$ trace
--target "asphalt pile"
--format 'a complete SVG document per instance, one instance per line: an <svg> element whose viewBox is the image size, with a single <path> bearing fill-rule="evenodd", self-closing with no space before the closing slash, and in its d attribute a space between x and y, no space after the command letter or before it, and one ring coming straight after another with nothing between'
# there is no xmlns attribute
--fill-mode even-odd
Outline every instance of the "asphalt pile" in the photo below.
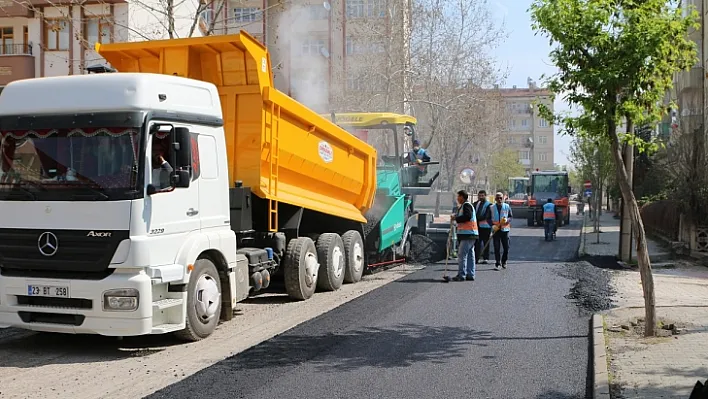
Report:
<svg viewBox="0 0 708 399"><path fill-rule="evenodd" d="M410 256L407 260L407 263L423 265L435 263L444 260L446 255L445 248L442 248L425 235L413 234L410 240L411 245Z"/></svg>
<svg viewBox="0 0 708 399"><path fill-rule="evenodd" d="M615 292L611 285L611 276L608 271L596 267L587 262L579 262L566 265L569 267L562 269L561 274L565 277L575 281L569 293L565 297L575 302L578 306L590 312L597 312L610 309L615 307L611 299L612 296Z"/></svg>

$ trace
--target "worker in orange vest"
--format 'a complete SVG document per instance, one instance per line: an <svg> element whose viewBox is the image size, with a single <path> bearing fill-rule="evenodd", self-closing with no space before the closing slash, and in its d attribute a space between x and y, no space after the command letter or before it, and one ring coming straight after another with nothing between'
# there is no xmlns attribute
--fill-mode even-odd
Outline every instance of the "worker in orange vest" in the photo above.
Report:
<svg viewBox="0 0 708 399"><path fill-rule="evenodd" d="M475 243L479 236L478 227L474 208L468 200L469 196L466 191L462 190L457 192L457 198L458 206L456 214L451 215L451 219L457 223L456 234L458 245L458 275L453 278L454 281L474 281L476 268L475 261Z"/></svg>

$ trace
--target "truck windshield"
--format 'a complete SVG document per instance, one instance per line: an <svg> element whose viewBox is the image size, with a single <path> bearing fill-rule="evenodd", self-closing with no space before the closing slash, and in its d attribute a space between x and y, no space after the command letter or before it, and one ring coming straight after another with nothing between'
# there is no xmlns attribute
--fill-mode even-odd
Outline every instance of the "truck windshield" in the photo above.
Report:
<svg viewBox="0 0 708 399"><path fill-rule="evenodd" d="M533 177L533 193L554 193L562 197L567 196L567 176L561 175L537 175Z"/></svg>
<svg viewBox="0 0 708 399"><path fill-rule="evenodd" d="M140 140L140 130L135 128L98 128L92 127L43 130L5 131L0 133L0 200L113 200L133 198L137 182L138 162L138 151Z"/></svg>

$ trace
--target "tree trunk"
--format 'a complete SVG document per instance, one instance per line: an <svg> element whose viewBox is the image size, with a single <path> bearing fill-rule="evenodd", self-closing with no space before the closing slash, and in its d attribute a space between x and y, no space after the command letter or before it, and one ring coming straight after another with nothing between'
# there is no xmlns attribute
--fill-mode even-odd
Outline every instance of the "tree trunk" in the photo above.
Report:
<svg viewBox="0 0 708 399"><path fill-rule="evenodd" d="M619 186L624 202L624 211L630 214L633 229L636 233L637 257L643 291L645 306L645 336L650 337L655 335L656 324L655 301L654 285L645 232L638 205L630 184L628 175L624 165L623 158L614 121L610 121L608 125L608 135L611 141L612 152L617 172L617 178ZM628 125L631 125L631 120L628 120Z"/></svg>

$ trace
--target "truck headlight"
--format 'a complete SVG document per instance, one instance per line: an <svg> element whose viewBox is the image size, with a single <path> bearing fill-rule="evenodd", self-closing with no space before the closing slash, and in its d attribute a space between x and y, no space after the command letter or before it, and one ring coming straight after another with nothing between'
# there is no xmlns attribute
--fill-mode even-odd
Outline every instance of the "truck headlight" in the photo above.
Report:
<svg viewBox="0 0 708 399"><path fill-rule="evenodd" d="M135 311L139 305L139 293L137 289L131 288L126 289L115 289L109 290L103 293L103 311Z"/></svg>

